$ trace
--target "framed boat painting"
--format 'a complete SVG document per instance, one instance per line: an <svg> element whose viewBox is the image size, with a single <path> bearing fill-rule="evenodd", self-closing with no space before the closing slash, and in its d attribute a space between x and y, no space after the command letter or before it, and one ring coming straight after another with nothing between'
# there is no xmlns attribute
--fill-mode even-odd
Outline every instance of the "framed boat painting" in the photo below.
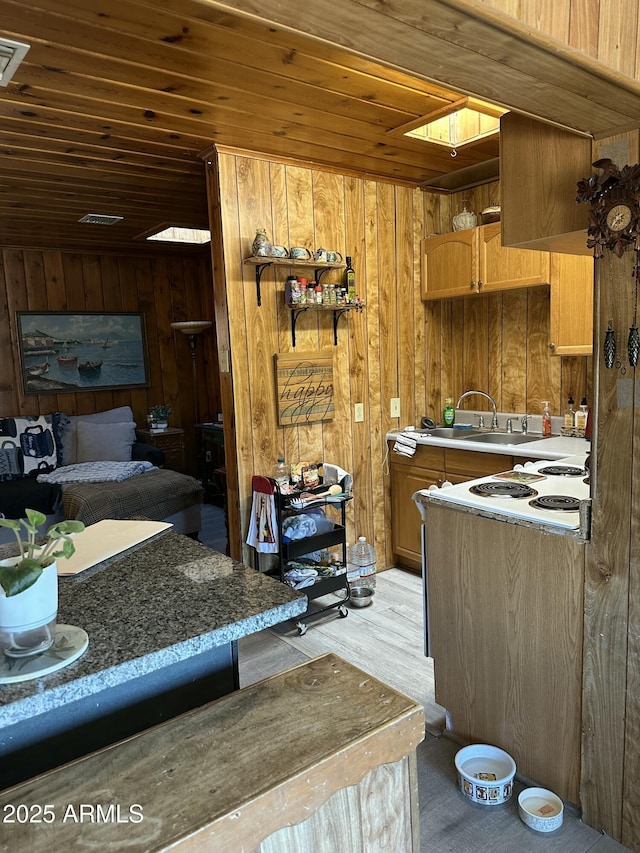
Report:
<svg viewBox="0 0 640 853"><path fill-rule="evenodd" d="M20 355L20 367L25 394L55 394L74 392L149 387L149 382L144 317L142 313L129 312L115 313L91 312L16 312Z"/></svg>

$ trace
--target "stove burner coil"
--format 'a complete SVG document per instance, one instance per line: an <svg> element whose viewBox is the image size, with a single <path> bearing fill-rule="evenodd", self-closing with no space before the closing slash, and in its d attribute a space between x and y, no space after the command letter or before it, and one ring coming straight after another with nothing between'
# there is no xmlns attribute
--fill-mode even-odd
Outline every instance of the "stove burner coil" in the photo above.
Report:
<svg viewBox="0 0 640 853"><path fill-rule="evenodd" d="M471 493L485 497L510 498L527 498L534 497L539 493L525 484L508 481L499 482L491 481L492 482L481 483L469 488Z"/></svg>
<svg viewBox="0 0 640 853"><path fill-rule="evenodd" d="M539 473L551 476L586 476L586 471L585 469L573 466L561 465L551 465L543 468L539 469Z"/></svg>
<svg viewBox="0 0 640 853"><path fill-rule="evenodd" d="M544 495L529 501L529 505L536 508L557 511L578 511L580 506L580 502L577 498L561 495Z"/></svg>

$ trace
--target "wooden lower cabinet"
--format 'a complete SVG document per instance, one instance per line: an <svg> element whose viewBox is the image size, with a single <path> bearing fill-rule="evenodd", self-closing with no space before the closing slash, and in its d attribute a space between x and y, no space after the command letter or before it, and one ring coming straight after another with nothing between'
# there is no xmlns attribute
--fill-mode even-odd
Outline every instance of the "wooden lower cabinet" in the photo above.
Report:
<svg viewBox="0 0 640 853"><path fill-rule="evenodd" d="M444 468L444 449L440 447L426 447L420 444L411 458L390 452L391 513L392 543L395 564L408 568L421 574L422 553L421 540L421 515L411 496L418 490L427 488L431 485L442 485L445 479Z"/></svg>
<svg viewBox="0 0 640 853"><path fill-rule="evenodd" d="M441 485L444 480L444 472L435 471L416 466L404 466L391 464L392 546L396 563L421 573L421 516L411 496L418 490L427 488L432 484Z"/></svg>
<svg viewBox="0 0 640 853"><path fill-rule="evenodd" d="M485 742L505 749L515 759L518 772L573 804L579 802L584 561L585 543L568 536L552 534L520 525L488 519L464 511L428 505L425 537L428 571L430 647L434 659L435 699L448 710L448 728L466 742Z"/></svg>
<svg viewBox="0 0 640 853"><path fill-rule="evenodd" d="M512 469L516 461L522 463L527 460L521 457L494 453L486 453L439 447L426 447L420 444L411 458L390 453L391 513L392 543L395 564L421 573L422 559L422 519L412 497L415 492L435 484L439 486L446 480L452 483L458 483Z"/></svg>

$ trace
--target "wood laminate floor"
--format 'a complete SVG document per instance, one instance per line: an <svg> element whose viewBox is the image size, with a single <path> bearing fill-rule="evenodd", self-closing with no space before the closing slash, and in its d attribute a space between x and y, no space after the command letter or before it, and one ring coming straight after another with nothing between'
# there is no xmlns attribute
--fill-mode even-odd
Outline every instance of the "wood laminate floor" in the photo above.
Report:
<svg viewBox="0 0 640 853"><path fill-rule="evenodd" d="M419 779L421 849L426 853L554 853L623 853L629 849L584 824L575 808L566 805L563 826L553 834L536 833L525 826L518 817L517 796L524 786L517 780L511 801L498 806L482 806L471 803L459 790L453 758L460 745L444 734L444 710L435 703L432 662L423 655L421 580L418 576L400 569L392 569L378 574L376 595L372 606L361 609L350 608L348 618L341 619L334 610L310 622L308 632L301 637L293 624L286 623L242 639L239 643L239 663L241 686L245 686L328 651L333 652L424 705L427 733L417 750ZM219 542L219 519L214 507L205 509L201 542Z"/></svg>

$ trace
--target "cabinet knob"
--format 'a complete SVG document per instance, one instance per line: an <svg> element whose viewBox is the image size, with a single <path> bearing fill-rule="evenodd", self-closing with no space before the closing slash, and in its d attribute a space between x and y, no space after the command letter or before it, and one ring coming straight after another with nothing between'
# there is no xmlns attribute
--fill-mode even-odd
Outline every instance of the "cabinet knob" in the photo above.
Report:
<svg viewBox="0 0 640 853"><path fill-rule="evenodd" d="M553 342L550 342L548 346L551 351L555 350L556 346L557 345Z"/></svg>
<svg viewBox="0 0 640 853"><path fill-rule="evenodd" d="M478 282L478 287L479 291L481 289L483 285L483 281L480 279Z"/></svg>
<svg viewBox="0 0 640 853"><path fill-rule="evenodd" d="M471 290L473 290L475 287L475 281L472 280L469 285Z"/></svg>

